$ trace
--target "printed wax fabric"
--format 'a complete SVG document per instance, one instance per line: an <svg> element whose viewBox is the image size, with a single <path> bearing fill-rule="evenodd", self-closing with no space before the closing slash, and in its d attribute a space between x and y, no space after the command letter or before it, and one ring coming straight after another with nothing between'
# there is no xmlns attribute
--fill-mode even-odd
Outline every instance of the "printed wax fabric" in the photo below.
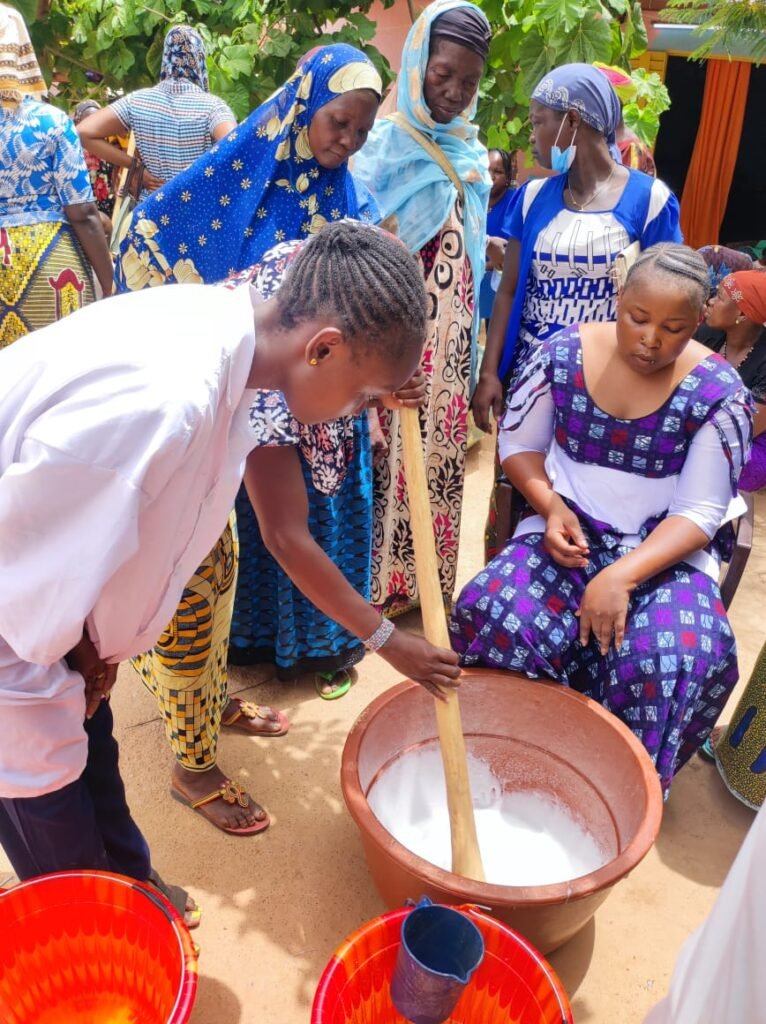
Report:
<svg viewBox="0 0 766 1024"><path fill-rule="evenodd" d="M215 283L258 262L265 251L281 241L308 237L330 221L359 215L357 193L346 163L331 171L321 167L313 156L308 141L308 127L317 110L345 92L360 89L382 90L380 76L362 52L345 44L333 44L306 55L289 81L226 137L188 168L136 207L131 226L121 246L115 274L118 292L163 284L196 281Z"/></svg>

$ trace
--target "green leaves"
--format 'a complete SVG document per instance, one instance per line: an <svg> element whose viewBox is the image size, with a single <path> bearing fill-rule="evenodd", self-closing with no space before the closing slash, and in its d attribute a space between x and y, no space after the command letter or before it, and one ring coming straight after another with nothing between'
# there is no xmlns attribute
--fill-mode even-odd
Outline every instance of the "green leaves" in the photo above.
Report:
<svg viewBox="0 0 766 1024"><path fill-rule="evenodd" d="M534 11L530 16L533 24L542 21L550 24L554 31L568 33L574 30L586 15L591 4L581 2L581 0L537 0Z"/></svg>
<svg viewBox="0 0 766 1024"><path fill-rule="evenodd" d="M766 2L762 0L669 0L668 5L674 21L697 26L697 32L700 36L700 45L691 56L698 59L709 56L714 50L720 48L732 55L749 54L758 66L766 59Z"/></svg>
<svg viewBox="0 0 766 1024"><path fill-rule="evenodd" d="M561 63L577 62L590 63L597 61L610 63L612 56L613 41L610 20L599 12L588 11L572 31L566 33L562 30L558 30L551 39L551 43L559 53L567 55Z"/></svg>
<svg viewBox="0 0 766 1024"><path fill-rule="evenodd" d="M530 32L522 43L519 60L519 67L523 80L525 96L528 98L540 80L558 63L558 48L552 40L549 42L539 37L536 33Z"/></svg>
<svg viewBox="0 0 766 1024"><path fill-rule="evenodd" d="M60 104L70 109L86 92L107 103L118 92L128 92L157 82L164 36L171 24L188 23L198 29L206 43L211 89L226 100L241 120L293 73L299 57L320 43L346 41L365 50L377 66L386 84L393 78L387 61L372 44L377 27L367 14L374 0L217 0L51 0L49 16L43 21L34 21L39 0L17 0L31 31L38 56L49 74L54 71L63 75ZM86 81L86 70L104 76L100 87ZM394 0L384 0L384 7L390 7Z"/></svg>
<svg viewBox="0 0 766 1024"><path fill-rule="evenodd" d="M69 109L86 94L108 103L116 91L126 92L157 82L164 36L171 24L190 23L199 29L207 45L211 90L229 103L238 119L242 119L291 75L300 56L321 42L344 41L362 48L374 62L387 85L393 76L387 61L374 45L377 25L369 16L373 0L52 0L45 19L35 20L40 0L13 0L27 20L38 55L47 74L64 73L60 103ZM646 49L647 39L639 0L476 0L493 24L493 38L479 102L478 119L483 138L493 147L528 149L530 94L541 78L555 66L574 61L602 61L628 68L630 59ZM659 115L669 102L658 77L635 71L639 88L635 103L626 109L626 118L644 141L654 141ZM670 0L690 10L727 6L720 0ZM104 75L100 86L85 78L87 70ZM762 40L766 40L766 1L758 0L764 19ZM753 5L738 2L727 5L740 11ZM383 0L383 7L391 7L395 0Z"/></svg>
<svg viewBox="0 0 766 1024"><path fill-rule="evenodd" d="M648 72L644 69L636 69L630 74L636 87L636 95L633 101L625 106L623 112L626 125L634 131L642 141L652 146L657 138L660 114L670 107L670 98L667 89L657 74Z"/></svg>
<svg viewBox="0 0 766 1024"><path fill-rule="evenodd" d="M641 108L634 104L629 104L624 110L624 119L626 126L634 132L644 142L651 146L655 141L659 128L659 116L657 112L648 107Z"/></svg>

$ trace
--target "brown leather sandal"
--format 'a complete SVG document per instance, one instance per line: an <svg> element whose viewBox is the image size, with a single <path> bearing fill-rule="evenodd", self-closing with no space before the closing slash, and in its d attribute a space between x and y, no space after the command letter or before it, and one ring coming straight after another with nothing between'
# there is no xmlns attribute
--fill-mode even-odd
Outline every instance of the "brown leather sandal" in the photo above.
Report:
<svg viewBox="0 0 766 1024"><path fill-rule="evenodd" d="M250 800L242 786L232 780L227 779L224 784L213 792L194 802L174 786L170 791L174 799L195 811L221 831L229 834L241 836L250 836L258 834L266 830L270 824L268 813L262 821L257 821L253 825L241 828L227 827L220 824L206 811L208 805L219 799L232 806L237 804L244 809L250 807Z"/></svg>
<svg viewBox="0 0 766 1024"><path fill-rule="evenodd" d="M255 735L270 738L283 736L289 731L290 725L289 721L284 713L276 709L260 706L252 702L235 697L229 699L236 708L234 713L221 719L221 725L227 727L233 727L245 732L249 735ZM245 723L253 722L257 719L264 721L274 721L269 712L277 715L276 720L280 726L279 731L255 731Z"/></svg>

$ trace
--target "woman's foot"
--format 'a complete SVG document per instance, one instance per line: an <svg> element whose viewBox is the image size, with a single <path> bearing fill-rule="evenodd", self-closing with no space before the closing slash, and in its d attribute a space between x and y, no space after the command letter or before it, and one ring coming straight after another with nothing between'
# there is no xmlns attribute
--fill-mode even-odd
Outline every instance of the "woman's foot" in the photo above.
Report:
<svg viewBox="0 0 766 1024"><path fill-rule="evenodd" d="M197 811L216 827L225 832L241 835L252 835L265 830L269 824L269 817L266 811L250 797L238 784L233 782L216 766L204 772L191 772L177 765L173 769L171 793L181 802Z"/></svg>
<svg viewBox="0 0 766 1024"><path fill-rule="evenodd" d="M172 904L179 914L183 916L186 926L192 930L200 925L202 911L190 894L180 886L166 883L153 868L150 877L146 880L146 884L154 887Z"/></svg>
<svg viewBox="0 0 766 1024"><path fill-rule="evenodd" d="M708 738L705 742L699 749L699 754L704 758L711 761L715 761L715 748L724 730L723 727L716 726L712 730Z"/></svg>
<svg viewBox="0 0 766 1024"><path fill-rule="evenodd" d="M353 681L352 676L348 670L343 669L336 672L318 673L315 674L315 685L318 695L326 700L332 700L337 699L347 694L351 687Z"/></svg>
<svg viewBox="0 0 766 1024"><path fill-rule="evenodd" d="M289 722L284 713L272 708L255 704L237 697L230 697L221 719L221 725L230 728L235 728L250 735L265 737L275 737L285 735L289 729Z"/></svg>

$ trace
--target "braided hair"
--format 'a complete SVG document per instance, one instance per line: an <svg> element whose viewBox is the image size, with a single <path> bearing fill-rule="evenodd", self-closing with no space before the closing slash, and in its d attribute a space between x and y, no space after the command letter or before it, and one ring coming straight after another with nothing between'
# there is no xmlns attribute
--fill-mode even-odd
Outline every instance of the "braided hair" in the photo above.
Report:
<svg viewBox="0 0 766 1024"><path fill-rule="evenodd" d="M625 281L624 290L643 278L655 275L661 275L687 290L690 301L702 309L709 296L710 282L707 266L704 259L696 250L684 245L672 243L661 243L648 248L639 255L629 270Z"/></svg>
<svg viewBox="0 0 766 1024"><path fill-rule="evenodd" d="M510 187L514 179L514 162L511 153L503 149L497 148L489 149L489 155L496 153L500 156L506 178Z"/></svg>
<svg viewBox="0 0 766 1024"><path fill-rule="evenodd" d="M399 240L383 230L351 220L342 220L325 226L305 244L292 261L276 296L282 328L288 330L307 320L325 316L335 319L355 352L369 352L394 362L422 346L425 338L427 302L422 272L418 263Z"/></svg>

